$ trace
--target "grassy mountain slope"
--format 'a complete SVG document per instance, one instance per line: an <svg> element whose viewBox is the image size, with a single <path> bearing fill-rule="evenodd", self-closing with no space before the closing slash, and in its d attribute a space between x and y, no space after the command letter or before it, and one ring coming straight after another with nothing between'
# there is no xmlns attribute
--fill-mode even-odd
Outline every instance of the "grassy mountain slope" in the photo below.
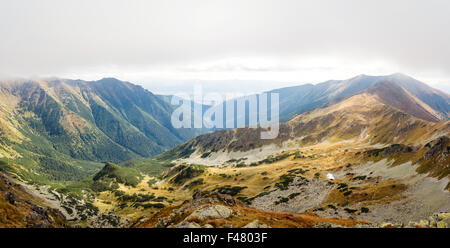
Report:
<svg viewBox="0 0 450 248"><path fill-rule="evenodd" d="M175 130L170 123L170 117L174 107L140 86L110 78L92 82L76 80L49 79L45 80L23 80L0 82L0 138L0 157L9 161L9 170L33 180L37 178L64 181L78 180L85 177L103 165L99 162L106 161L119 162L142 157L150 157L193 137L204 130Z"/></svg>
<svg viewBox="0 0 450 248"><path fill-rule="evenodd" d="M359 93L370 88L379 82L384 81L394 82L407 90L410 94L426 104L436 111L441 121L450 117L450 95L432 88L421 82L403 74L398 73L396 74L381 76L375 76L361 75L345 80L332 80L314 85L310 84L278 89L269 92L280 93L280 116L283 121L287 121L299 114L321 107L335 103Z"/></svg>

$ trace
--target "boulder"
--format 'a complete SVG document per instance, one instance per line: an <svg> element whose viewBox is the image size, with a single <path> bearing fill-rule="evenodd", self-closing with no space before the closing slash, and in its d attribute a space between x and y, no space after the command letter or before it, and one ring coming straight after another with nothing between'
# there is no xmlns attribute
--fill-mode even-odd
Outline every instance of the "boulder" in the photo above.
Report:
<svg viewBox="0 0 450 248"><path fill-rule="evenodd" d="M236 201L232 196L224 194L216 193L218 192L206 191L196 190L193 195L192 198L193 202L198 203L222 203L229 206L234 206L236 205Z"/></svg>
<svg viewBox="0 0 450 248"><path fill-rule="evenodd" d="M316 228L343 228L343 226L337 224L324 222L319 222L313 227Z"/></svg>
<svg viewBox="0 0 450 248"><path fill-rule="evenodd" d="M5 195L5 200L9 202L10 204L14 205L17 200L14 194L15 193L9 192L8 191Z"/></svg>
<svg viewBox="0 0 450 248"><path fill-rule="evenodd" d="M208 205L200 207L189 216L186 218L187 220L194 219L198 219L201 221L209 220L214 219L225 219L229 217L230 217L233 212L233 210L228 207L221 205Z"/></svg>
<svg viewBox="0 0 450 248"><path fill-rule="evenodd" d="M174 226L176 228L201 228L201 227L198 223L194 222L182 221L182 222Z"/></svg>
<svg viewBox="0 0 450 248"><path fill-rule="evenodd" d="M268 225L264 224L260 224L258 219L255 220L249 223L242 227L245 228L271 228Z"/></svg>
<svg viewBox="0 0 450 248"><path fill-rule="evenodd" d="M167 218L159 218L158 221L157 225L156 223L156 228L165 228L169 226L170 222Z"/></svg>

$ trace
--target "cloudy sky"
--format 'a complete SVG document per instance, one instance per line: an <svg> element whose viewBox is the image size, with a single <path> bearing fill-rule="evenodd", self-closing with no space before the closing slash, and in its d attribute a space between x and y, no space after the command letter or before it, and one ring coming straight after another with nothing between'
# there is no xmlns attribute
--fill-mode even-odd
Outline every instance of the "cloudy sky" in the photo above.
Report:
<svg viewBox="0 0 450 248"><path fill-rule="evenodd" d="M161 0L157 1L69 0L0 0L0 77L45 77L52 76L93 80L105 77L114 77L140 84L153 91L161 93L169 93L189 88L193 84L201 82L209 88L227 91L258 91L290 85L321 82L330 79L346 79L360 74L379 75L403 72L450 94L450 1L391 0L387 1L339 0L320 1L280 0L222 0Z"/></svg>

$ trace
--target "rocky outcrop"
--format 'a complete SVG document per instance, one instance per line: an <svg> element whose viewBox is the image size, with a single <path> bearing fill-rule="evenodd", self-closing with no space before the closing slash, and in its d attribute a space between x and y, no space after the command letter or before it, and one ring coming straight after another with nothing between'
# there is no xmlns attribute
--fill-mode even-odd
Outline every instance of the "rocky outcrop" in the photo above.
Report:
<svg viewBox="0 0 450 248"><path fill-rule="evenodd" d="M382 157L386 157L395 154L399 154L411 152L414 152L415 147L408 146L401 144L392 144L392 145L384 147L385 148L375 149L370 150L363 152L366 154L370 157L371 156L376 156L381 155Z"/></svg>
<svg viewBox="0 0 450 248"><path fill-rule="evenodd" d="M201 191L199 190L193 193L192 199L173 211L167 216L159 218L155 227L162 228L168 227L185 228L189 228L202 227L199 223L203 223L211 220L222 219L226 219L230 217L234 214L232 207L236 205L236 201L233 197L210 191ZM202 226L204 227L208 227L212 225L206 223Z"/></svg>
<svg viewBox="0 0 450 248"><path fill-rule="evenodd" d="M66 223L65 217L59 210L48 207L44 204L44 200L33 195L23 187L12 179L9 175L4 172L0 172L0 188L2 189L0 193L0 227L29 227L40 228L61 227L65 227Z"/></svg>
<svg viewBox="0 0 450 248"><path fill-rule="evenodd" d="M192 203L200 204L203 203L222 203L229 206L234 206L236 205L236 201L232 196L215 192L209 191L204 191L198 190L196 191L195 191L192 197Z"/></svg>
<svg viewBox="0 0 450 248"><path fill-rule="evenodd" d="M41 228L45 228L54 227L54 223L56 219L62 220L62 224L66 221L65 217L59 210L51 208L46 207L42 207L35 205L31 205L31 208L32 212L24 218L25 223L27 223L27 227Z"/></svg>
<svg viewBox="0 0 450 248"><path fill-rule="evenodd" d="M191 215L186 218L186 220L190 220L195 219L202 221L214 219L225 219L229 217L230 217L233 212L233 210L228 207L221 205L207 205L201 207L194 211Z"/></svg>
<svg viewBox="0 0 450 248"><path fill-rule="evenodd" d="M446 136L442 136L426 144L425 147L429 148L429 149L425 154L423 158L427 160L439 155L445 158L450 154L450 137Z"/></svg>
<svg viewBox="0 0 450 248"><path fill-rule="evenodd" d="M174 226L176 228L201 228L201 225L197 224L199 223L194 222L182 221L182 222Z"/></svg>

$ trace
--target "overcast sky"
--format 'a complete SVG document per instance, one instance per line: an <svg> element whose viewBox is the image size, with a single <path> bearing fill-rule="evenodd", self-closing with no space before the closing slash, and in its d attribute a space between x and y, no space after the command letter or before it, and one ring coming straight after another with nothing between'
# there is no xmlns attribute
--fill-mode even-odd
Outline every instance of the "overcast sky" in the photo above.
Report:
<svg viewBox="0 0 450 248"><path fill-rule="evenodd" d="M155 92L166 93L188 88L192 84L199 81L224 90L235 91L258 91L309 82L315 83L331 79L345 79L361 74L380 75L402 72L450 93L450 1L423 0L355 1L245 0L234 1L196 0L123 1L69 0L0 0L0 77L41 77L52 76L92 80L104 77L114 77L140 84Z"/></svg>

